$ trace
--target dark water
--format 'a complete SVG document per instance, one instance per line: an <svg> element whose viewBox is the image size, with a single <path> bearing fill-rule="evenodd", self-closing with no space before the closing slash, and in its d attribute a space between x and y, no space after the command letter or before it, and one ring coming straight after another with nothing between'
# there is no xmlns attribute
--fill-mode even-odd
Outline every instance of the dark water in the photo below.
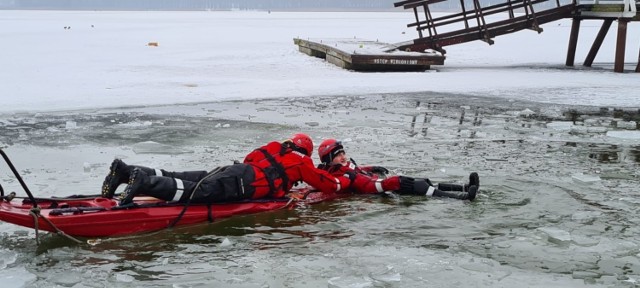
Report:
<svg viewBox="0 0 640 288"><path fill-rule="evenodd" d="M34 115L24 114L3 115L0 124L0 143L38 196L68 195L85 191L96 194L112 158L118 156L129 162L178 171L227 165L261 144L301 131L311 134L316 143L329 136L345 140L347 152L361 164L382 164L398 174L427 177L437 182L463 182L472 170L481 174L481 194L475 202L431 198L359 196L288 210L281 210L133 237L98 239L89 244L76 244L58 235L42 235L38 246L31 231L0 222L0 280L12 287L459 287L635 287L640 271L638 227L640 135L636 129L637 109L620 112L612 107L559 106L457 95L419 94L321 97L196 104L173 107L148 107L110 111L78 111ZM21 191L5 167L1 167L0 180L7 191Z"/></svg>

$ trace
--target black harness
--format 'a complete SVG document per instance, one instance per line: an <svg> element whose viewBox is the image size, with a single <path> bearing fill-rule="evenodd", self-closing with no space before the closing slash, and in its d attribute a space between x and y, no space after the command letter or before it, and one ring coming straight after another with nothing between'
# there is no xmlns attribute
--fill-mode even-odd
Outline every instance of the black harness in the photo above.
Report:
<svg viewBox="0 0 640 288"><path fill-rule="evenodd" d="M289 180L284 168L281 163L277 162L273 156L266 150L261 148L262 149L256 149L261 152L269 162L271 166L264 169L260 168L264 175L267 180L269 186L269 190L268 196L270 197L274 195L278 190L275 185L275 181L279 178L282 180L280 188L287 193L289 192L288 186ZM282 157L286 152L287 147L283 145L279 153ZM277 174L276 177L267 171L270 168L274 168Z"/></svg>

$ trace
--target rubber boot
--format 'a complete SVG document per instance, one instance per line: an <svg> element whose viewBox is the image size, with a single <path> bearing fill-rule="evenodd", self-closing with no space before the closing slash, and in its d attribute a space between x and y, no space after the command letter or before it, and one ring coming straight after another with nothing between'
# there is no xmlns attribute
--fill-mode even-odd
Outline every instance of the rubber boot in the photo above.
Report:
<svg viewBox="0 0 640 288"><path fill-rule="evenodd" d="M479 191L480 182L478 173L474 172L472 172L469 176L469 181L468 183L463 185L447 183L439 183L437 189L444 191L455 191L468 192L470 187L471 186L475 186Z"/></svg>
<svg viewBox="0 0 640 288"><path fill-rule="evenodd" d="M196 184L190 181L185 181L169 177L159 176L150 176L146 174L144 170L136 167L134 168L128 181L128 184L123 193L122 199L120 203L121 206L131 204L135 196L144 195L154 197L162 200L179 202L188 199Z"/></svg>
<svg viewBox="0 0 640 288"><path fill-rule="evenodd" d="M468 200L472 201L476 198L477 192L477 187L475 186L469 186L469 191L467 192L449 191L444 191L436 189L433 190L431 195L434 197L444 197L457 199L464 200Z"/></svg>
<svg viewBox="0 0 640 288"><path fill-rule="evenodd" d="M144 171L149 175L156 175L156 170L154 169L142 166L128 165L120 159L114 159L110 167L108 175L106 176L102 186L101 193L102 197L109 198L113 198L115 192L120 184L127 183L130 177L131 171L135 168L139 168Z"/></svg>

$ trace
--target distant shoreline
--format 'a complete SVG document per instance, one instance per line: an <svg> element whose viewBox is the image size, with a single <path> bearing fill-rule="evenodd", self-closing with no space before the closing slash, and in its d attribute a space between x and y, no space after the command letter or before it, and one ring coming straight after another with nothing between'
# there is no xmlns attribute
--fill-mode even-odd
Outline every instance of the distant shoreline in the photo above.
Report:
<svg viewBox="0 0 640 288"><path fill-rule="evenodd" d="M144 11L171 12L173 11L178 12L250 12L397 12L408 13L411 11L395 8L384 8L376 9L378 8L364 9L339 9L335 8L317 9L307 9L303 8L297 9L179 9L181 10L173 9L141 9L137 10L131 9L68 9L46 8L32 8L28 9L22 8L0 8L0 11L76 11L98 11L115 12L113 11L122 12L140 12ZM448 12L445 10L435 10L432 12Z"/></svg>

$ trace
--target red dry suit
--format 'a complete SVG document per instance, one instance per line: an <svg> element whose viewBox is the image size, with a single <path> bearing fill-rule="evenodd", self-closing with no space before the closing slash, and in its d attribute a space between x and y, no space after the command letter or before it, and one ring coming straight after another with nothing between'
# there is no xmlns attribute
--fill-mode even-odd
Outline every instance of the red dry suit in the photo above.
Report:
<svg viewBox="0 0 640 288"><path fill-rule="evenodd" d="M350 192L367 194L380 193L386 191L396 191L400 189L400 180L399 176L391 176L387 178L380 178L378 175L371 172L372 167L359 167L350 161L347 165L335 164L320 164L318 168L327 171L335 176L341 176L351 171L356 172L356 176L351 186L345 186L340 192Z"/></svg>
<svg viewBox="0 0 640 288"><path fill-rule="evenodd" d="M253 151L246 156L243 162L253 167L255 174L255 179L251 185L255 188L255 192L252 197L254 199L269 197L282 197L291 189L295 182L302 181L325 193L338 192L342 190L350 185L350 179L343 174L337 175L333 175L325 171L315 167L311 158L297 151L294 151L290 146L274 141Z"/></svg>

